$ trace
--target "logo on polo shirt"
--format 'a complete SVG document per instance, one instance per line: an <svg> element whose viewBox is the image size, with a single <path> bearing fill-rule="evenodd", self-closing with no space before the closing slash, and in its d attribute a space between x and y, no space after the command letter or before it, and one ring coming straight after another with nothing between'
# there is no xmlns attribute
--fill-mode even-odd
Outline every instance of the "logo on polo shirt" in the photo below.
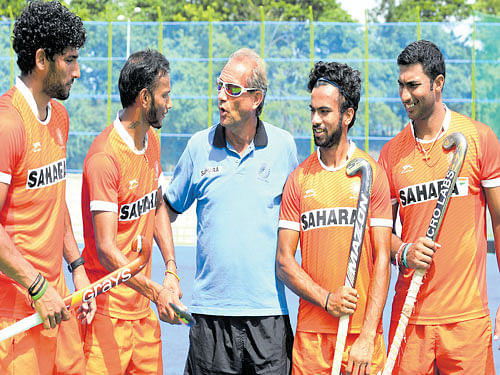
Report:
<svg viewBox="0 0 500 375"><path fill-rule="evenodd" d="M258 170L258 175L259 179L266 181L267 181L268 178L270 174L270 168L268 164L264 162L263 162L260 166Z"/></svg>
<svg viewBox="0 0 500 375"><path fill-rule="evenodd" d="M129 190L131 190L137 187L138 187L139 184L137 180L135 179L129 181Z"/></svg>
<svg viewBox="0 0 500 375"><path fill-rule="evenodd" d="M132 203L121 205L119 212L120 212L119 221L128 221L137 219L141 216L148 213L152 210L156 209L157 199L157 194L156 190L147 194L143 197Z"/></svg>
<svg viewBox="0 0 500 375"><path fill-rule="evenodd" d="M216 166L210 167L200 170L200 173L201 177L218 174L222 173L222 166L218 165Z"/></svg>
<svg viewBox="0 0 500 375"><path fill-rule="evenodd" d="M301 214L301 222L302 230L306 231L314 229L338 226L353 226L356 218L356 208L352 207L336 207L334 208L328 208L312 210Z"/></svg>
<svg viewBox="0 0 500 375"><path fill-rule="evenodd" d="M420 184L409 186L399 190L399 196L402 207L434 200L438 199L439 193L444 183L444 179L440 180L431 181ZM459 177L452 193L452 197L464 196L468 196L468 177Z"/></svg>
<svg viewBox="0 0 500 375"><path fill-rule="evenodd" d="M65 179L66 175L66 159L64 158L47 165L34 169L29 170L27 176L26 189L37 189L56 184L57 183Z"/></svg>

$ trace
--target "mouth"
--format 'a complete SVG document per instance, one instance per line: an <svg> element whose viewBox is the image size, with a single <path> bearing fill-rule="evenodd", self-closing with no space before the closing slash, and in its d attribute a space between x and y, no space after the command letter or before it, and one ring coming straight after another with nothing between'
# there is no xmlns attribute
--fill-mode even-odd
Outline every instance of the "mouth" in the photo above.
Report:
<svg viewBox="0 0 500 375"><path fill-rule="evenodd" d="M317 127L313 127L313 131L314 135L320 135L325 132L325 129Z"/></svg>
<svg viewBox="0 0 500 375"><path fill-rule="evenodd" d="M418 103L413 102L412 103L408 103L404 104L407 111L412 111L415 106Z"/></svg>

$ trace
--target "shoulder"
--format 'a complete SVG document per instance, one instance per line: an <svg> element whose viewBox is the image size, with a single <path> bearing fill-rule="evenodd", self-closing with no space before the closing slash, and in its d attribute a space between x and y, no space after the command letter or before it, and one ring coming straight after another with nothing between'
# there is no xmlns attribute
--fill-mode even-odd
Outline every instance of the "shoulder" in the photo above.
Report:
<svg viewBox="0 0 500 375"><path fill-rule="evenodd" d="M273 141L276 140L280 140L285 142L289 142L292 141L293 143L293 137L288 131L266 122L262 121L262 123L264 126L267 134L269 138L273 137Z"/></svg>

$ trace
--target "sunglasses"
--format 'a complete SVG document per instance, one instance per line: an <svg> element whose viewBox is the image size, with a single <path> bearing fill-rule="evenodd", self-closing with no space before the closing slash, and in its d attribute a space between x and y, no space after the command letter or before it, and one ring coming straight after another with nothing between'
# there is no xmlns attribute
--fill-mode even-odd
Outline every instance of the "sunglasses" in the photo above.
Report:
<svg viewBox="0 0 500 375"><path fill-rule="evenodd" d="M220 91L223 87L226 94L232 97L237 97L241 96L245 92L261 90L262 89L254 88L246 88L240 85L233 83L228 83L223 81L219 78L217 78L217 90Z"/></svg>

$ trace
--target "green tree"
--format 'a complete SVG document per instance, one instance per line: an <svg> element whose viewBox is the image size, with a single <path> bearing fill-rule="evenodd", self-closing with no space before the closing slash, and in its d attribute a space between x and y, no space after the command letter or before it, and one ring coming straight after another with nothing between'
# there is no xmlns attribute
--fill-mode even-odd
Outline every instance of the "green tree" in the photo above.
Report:
<svg viewBox="0 0 500 375"><path fill-rule="evenodd" d="M195 0L191 1L167 0L139 0L111 2L104 0L71 0L71 8L85 20L115 20L118 15L123 15L133 21L158 21L158 8L161 12L163 21L207 21L211 13L212 21L257 21L261 20L260 5L264 10L264 18L268 21L303 21L309 19L309 6L312 6L316 21L352 22L350 15L342 9L336 0L249 0L245 1L239 0Z"/></svg>
<svg viewBox="0 0 500 375"><path fill-rule="evenodd" d="M372 21L395 22L413 22L417 20L417 11L419 8L421 21L430 22L435 22L463 20L469 17L472 13L473 7L468 0L404 0L400 1L392 0L382 0L379 6L369 12L369 17Z"/></svg>

